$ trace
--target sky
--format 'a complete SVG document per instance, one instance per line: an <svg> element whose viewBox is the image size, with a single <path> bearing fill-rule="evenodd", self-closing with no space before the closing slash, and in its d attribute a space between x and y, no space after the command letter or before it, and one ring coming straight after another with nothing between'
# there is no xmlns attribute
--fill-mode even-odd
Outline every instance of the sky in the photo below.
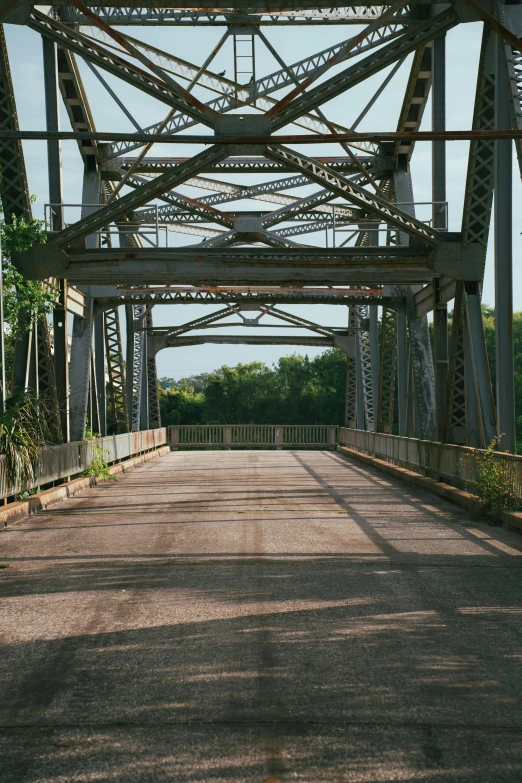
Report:
<svg viewBox="0 0 522 783"><path fill-rule="evenodd" d="M446 94L447 128L464 130L471 127L482 23L460 24L447 34L447 77ZM45 129L45 113L41 40L38 34L25 27L6 25L6 34L21 130ZM261 361L271 365L282 356L296 352L316 356L322 349L287 346L203 345L162 351L157 355L158 375L177 378L211 371L225 364L232 366L240 362ZM328 27L264 27L263 32L286 62L290 64L355 35L362 28L332 25ZM191 28L169 27L150 29L135 27L121 30L200 66L224 33L224 28ZM410 55L357 129L363 131L395 131L411 61ZM81 60L80 67L97 130L133 132L133 125ZM447 142L447 196L449 204L449 230L460 231L469 142ZM383 71L321 107L328 118L349 127L389 71ZM35 217L43 218L45 204L48 200L47 155L45 142L23 142L30 192L36 196ZM143 127L163 119L167 112L166 106L104 72L106 79ZM76 142L68 141L62 144L64 199L67 205L81 201L83 166ZM513 204L514 309L522 311L522 271L517 262L522 249L520 216L516 208L522 194L517 158L513 153ZM431 143L417 143L411 165L415 202L431 201ZM211 312L210 306L185 306L157 306L154 312L154 324L160 326L180 324ZM325 325L342 327L346 325L346 307L315 305L285 308L291 312ZM256 41L256 78L277 70L279 66L261 41ZM229 78L233 78L233 49L229 38L209 68L218 73L224 70ZM494 305L493 231L491 232L482 301ZM151 156L195 154L200 148L192 146L157 145L150 152ZM227 177L220 174L213 177L243 184L259 182L275 176L236 175ZM304 152L309 155L344 154L338 146L307 145ZM169 245L193 244L201 239L169 233ZM302 242L317 245L324 243L324 233L298 237ZM431 106L429 102L424 115L421 131L431 129ZM289 191L295 196L304 196L319 189L315 186ZM62 106L61 124L62 130L71 130L67 114ZM234 207L255 209L262 203L234 202ZM202 100L208 100L215 95L203 89L194 93ZM73 222L80 216L72 208L66 211L66 221ZM178 189L193 198L202 192L188 187ZM419 206L417 213L422 220L426 207ZM284 131L298 132L293 125ZM227 329L227 333L237 334L239 330ZM329 77L342 67L328 71ZM255 335L271 331L257 329ZM192 128L187 132L199 132L200 128ZM295 335L309 333L296 330Z"/></svg>

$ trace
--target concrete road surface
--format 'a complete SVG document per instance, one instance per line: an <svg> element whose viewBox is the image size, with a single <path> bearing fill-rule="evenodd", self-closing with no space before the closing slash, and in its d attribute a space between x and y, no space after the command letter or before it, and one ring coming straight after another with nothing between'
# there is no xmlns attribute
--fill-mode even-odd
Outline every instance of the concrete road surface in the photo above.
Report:
<svg viewBox="0 0 522 783"><path fill-rule="evenodd" d="M522 783L522 537L468 518L461 510L330 452L174 452L0 533L0 582L0 783L157 783L166 781L229 783L424 781L434 783Z"/></svg>

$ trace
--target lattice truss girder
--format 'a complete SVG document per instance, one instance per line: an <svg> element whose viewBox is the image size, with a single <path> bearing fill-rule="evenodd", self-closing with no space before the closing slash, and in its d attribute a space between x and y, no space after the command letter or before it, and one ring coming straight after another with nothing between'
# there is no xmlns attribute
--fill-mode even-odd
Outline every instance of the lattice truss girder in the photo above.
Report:
<svg viewBox="0 0 522 783"><path fill-rule="evenodd" d="M105 346L107 366L108 385L108 419L115 432L128 432L128 421L125 376L120 326L119 311L111 308L105 311Z"/></svg>
<svg viewBox="0 0 522 783"><path fill-rule="evenodd" d="M94 125L75 59L80 54L92 67L104 69L173 107L164 122L151 126L151 131L171 133L185 127L183 117L191 124L202 122L212 124L214 117L240 105L250 105L271 115L274 127L294 104L308 99L310 85L334 66L372 49L376 50L334 79L336 84L335 91L343 91L415 50L423 53L429 45L430 37L451 28L458 20L452 10L423 20L399 3L381 12L383 19L376 23L379 14L374 15L366 30L312 56L287 66L278 54L280 69L267 76L255 78L255 46L252 51L249 83L241 85L211 70L211 56L201 68L130 36L116 36L102 23L81 25L79 29L63 23L72 17L53 18L33 10L27 24L58 43L61 52L60 85L73 127L92 129ZM263 230L248 233L253 243L289 244L288 238L327 229L329 216L340 227L364 216L338 203L328 203L340 198L359 207L366 214L386 220L432 244L438 241L437 232L403 215L377 194L371 195L367 186L375 187L371 162L359 161L353 151L346 159L361 172L351 188L341 174L333 176L327 165L313 163L311 168L289 150L269 147L269 157L278 156L279 166L304 172L293 180L304 185L314 181L326 185L324 198L312 202L308 214L297 208L302 199L262 185L248 187L223 184L208 181L203 173L228 158L218 145L193 159L171 167L152 179L136 173L139 164L144 163L143 154L127 168L120 168L120 178L134 189L65 230L49 241L64 246L132 213L132 219L138 223L160 220L185 235L199 235L215 243L219 236L211 225L201 226L200 231L193 224L209 222L230 228L235 218L217 207L233 200L270 198L270 202L287 204L288 210L280 210L279 222L296 220L305 224L266 232L276 221L276 215L262 214ZM195 85L221 94L217 100L227 99L228 104L207 103L205 112L202 103L177 86L176 77L189 82L188 91ZM214 193L194 199L170 188L187 184L200 187L210 186ZM315 130L347 130L319 113L310 115ZM259 101L289 85L294 85L295 99L289 102L272 97L267 105L260 105ZM355 145L373 155L382 168L383 152L375 143ZM93 150L105 160L131 148L113 147ZM157 208L136 209L154 198L161 198L167 205ZM295 120L301 122L307 111L294 111ZM141 67L147 63L154 74L150 78ZM327 98L322 97L314 102L313 111ZM139 59L139 66L134 65L129 52ZM313 212L323 213L324 219L314 219ZM233 232L229 241L226 236L219 243L235 241ZM324 83L311 89L324 92ZM189 114L183 114L179 101L183 103Z"/></svg>
<svg viewBox="0 0 522 783"><path fill-rule="evenodd" d="M270 12L219 10L137 8L114 3L95 9L98 18L65 8L47 15L36 7L30 12L26 26L57 43L59 86L73 129L94 131L94 122L80 74L82 58L93 70L105 72L165 104L166 118L143 129L151 135L151 143L117 142L110 145L79 141L80 154L112 184L99 208L50 237L48 244L74 252L80 251L87 237L102 233L102 248L113 244L114 227L131 223L141 245L154 243L144 231L157 221L180 234L177 245L187 236L203 237L198 249L241 245L254 250L260 245L299 248L300 236L335 238L335 231L353 225L353 235L343 243L369 244L370 231L364 223L389 231L377 244L408 244L427 253L443 247L444 233L416 217L414 210L393 204L390 177L400 157L408 162L415 149L413 140L384 145L364 141L342 146L342 156L318 159L277 143L276 134L265 144L227 146L222 115L244 113L269 119L271 132L292 124L307 132L341 133L358 126L409 54L410 73L398 121L398 130L419 130L432 86L432 41L459 24L462 8L411 4L399 0L395 5L350 7ZM358 386L367 429L392 430L397 358L395 313L386 308L382 314L379 386L373 389L370 342L366 304L350 307L350 325L358 352ZM147 335L152 328L152 312L135 306L134 318L149 327L135 333L131 398L125 384L117 310L106 312L106 345L112 414L116 427L136 426L141 419L140 403L145 372L150 420L160 421L153 409L157 402L154 355L146 350ZM493 141L477 140L471 142L462 227L462 250L477 244L487 247L493 185ZM201 66L112 28L113 25L223 24L224 37ZM366 23L366 28L315 54L287 65L263 33L263 24L348 23ZM193 126L203 126L213 144L190 158L155 159L148 155L156 134L172 135ZM485 29L473 124L474 130L494 129L494 71L490 68L494 34ZM343 119L344 124L323 114L322 105L389 67L388 73L357 118ZM511 83L513 124L522 128L521 87L522 58L517 49L504 42L505 68ZM270 181L248 184L224 181L208 175L216 171L276 172ZM463 416L456 387L448 396L446 432L453 431ZM259 73L255 56L264 45L274 57L278 68L265 76ZM225 46L234 51L231 80L212 63ZM2 127L13 127L16 111L8 102L13 89L4 78L0 107L12 119ZM508 9L500 21L520 35L519 8ZM455 382L464 345L456 329L451 384ZM239 63L238 41L242 35L249 46L248 62ZM112 96L138 128L140 123L112 90ZM19 153L10 156L17 165L23 160ZM138 148L138 158L123 157ZM252 199L256 211L243 206ZM233 27L248 20L251 27Z"/></svg>
<svg viewBox="0 0 522 783"><path fill-rule="evenodd" d="M462 225L463 247L474 241L482 246L481 273L483 274L485 265L493 200L495 146L493 141L477 140L470 143ZM474 391L465 386L472 381L466 368L466 353L469 349L469 343L466 337L466 299L463 284L458 282L455 295L444 423L444 438L450 442L466 443L470 413L468 409L470 398ZM496 42L494 33L485 27L482 40L473 119L473 129L491 130L495 125L495 64Z"/></svg>
<svg viewBox="0 0 522 783"><path fill-rule="evenodd" d="M393 433L397 359L397 313L383 306L382 313L379 358L380 360L379 373L377 432Z"/></svg>

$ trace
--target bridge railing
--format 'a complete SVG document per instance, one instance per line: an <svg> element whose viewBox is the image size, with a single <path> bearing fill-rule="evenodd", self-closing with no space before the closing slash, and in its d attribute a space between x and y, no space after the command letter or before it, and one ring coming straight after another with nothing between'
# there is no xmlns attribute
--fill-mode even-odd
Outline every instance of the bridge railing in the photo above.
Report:
<svg viewBox="0 0 522 783"><path fill-rule="evenodd" d="M334 449L338 443L339 427L332 425L254 425L234 424L232 425L173 425L168 427L168 442L172 449L195 449L199 448L220 449L243 448L275 448L275 449L304 447L309 448L327 448Z"/></svg>
<svg viewBox="0 0 522 783"><path fill-rule="evenodd" d="M422 474L436 477L458 487L472 490L477 483L477 462L473 456L485 452L474 448L359 430L348 428L339 428L339 444ZM515 497L522 501L522 456L499 452L494 452L494 458L504 465Z"/></svg>
<svg viewBox="0 0 522 783"><path fill-rule="evenodd" d="M109 436L92 440L43 447L40 451L39 460L35 468L35 480L29 484L10 481L7 474L5 457L0 457L0 498L13 496L56 481L78 475L88 469L96 454L96 447L103 449L102 457L110 464L161 446L167 443L167 428L159 428L131 433Z"/></svg>

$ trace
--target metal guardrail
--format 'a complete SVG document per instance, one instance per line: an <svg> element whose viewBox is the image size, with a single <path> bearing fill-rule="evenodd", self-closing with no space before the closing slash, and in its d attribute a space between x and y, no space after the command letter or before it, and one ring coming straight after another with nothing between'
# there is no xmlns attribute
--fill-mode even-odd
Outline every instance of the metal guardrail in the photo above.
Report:
<svg viewBox="0 0 522 783"><path fill-rule="evenodd" d="M172 449L206 448L213 449L248 448L273 448L277 449L302 447L335 449L338 441L339 426L331 425L249 425L235 424L233 425L172 425L168 427L168 442Z"/></svg>
<svg viewBox="0 0 522 783"><path fill-rule="evenodd" d="M103 451L103 458L110 464L135 455L167 444L167 433L166 428L155 429L104 437L95 440L74 442L53 446L47 446L41 449L38 466L35 471L35 480L29 485L12 484L8 482L5 457L0 457L0 498L8 497L63 479L83 473L90 465L95 455L95 447L101 447Z"/></svg>
<svg viewBox="0 0 522 783"><path fill-rule="evenodd" d="M339 444L422 474L436 477L458 487L473 490L477 482L477 465L473 455L485 451L467 447L347 428L339 428ZM494 452L494 458L504 465L515 497L522 502L522 456L499 452Z"/></svg>

